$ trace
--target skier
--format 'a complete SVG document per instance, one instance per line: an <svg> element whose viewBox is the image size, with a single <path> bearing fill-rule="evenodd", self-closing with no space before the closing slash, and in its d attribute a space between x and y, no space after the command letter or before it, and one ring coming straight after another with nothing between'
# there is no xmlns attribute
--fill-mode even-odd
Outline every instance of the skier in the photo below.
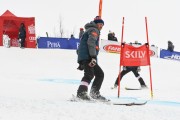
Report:
<svg viewBox="0 0 180 120"><path fill-rule="evenodd" d="M121 74L120 82L122 78L122 77L128 73L132 71L133 72L135 76L138 80L141 86L141 88L147 88L147 87L144 81L140 75L139 72L141 71L140 66L123 66L123 69L120 74ZM119 76L119 74L114 84L114 87L111 88L117 88L118 84Z"/></svg>
<svg viewBox="0 0 180 120"><path fill-rule="evenodd" d="M99 100L105 100L107 99L100 94L100 90L104 77L104 73L100 66L99 66L97 62L97 58L99 50L99 40L100 32L104 25L104 21L98 16L96 16L93 21L90 22L85 25L85 32L82 37L80 43L78 50L78 59L79 67L76 69L83 70L84 70L84 75L82 78L81 82L77 91L77 97L84 100L90 100L90 97L91 95L91 98ZM92 84L90 92L90 96L88 94L87 95L88 89L88 87L90 83L93 78L94 78L94 80Z"/></svg>
<svg viewBox="0 0 180 120"><path fill-rule="evenodd" d="M123 76L132 71L133 72L135 76L138 80L140 84L141 88L147 88L147 87L144 81L140 75L139 73L141 70L140 66L123 66L123 69L120 74L121 74L121 78L119 79L121 80ZM114 84L114 87L111 88L116 88L118 85L119 74ZM142 44L137 41L137 40L133 43L130 43L130 45L134 45L132 44L136 45L140 45Z"/></svg>

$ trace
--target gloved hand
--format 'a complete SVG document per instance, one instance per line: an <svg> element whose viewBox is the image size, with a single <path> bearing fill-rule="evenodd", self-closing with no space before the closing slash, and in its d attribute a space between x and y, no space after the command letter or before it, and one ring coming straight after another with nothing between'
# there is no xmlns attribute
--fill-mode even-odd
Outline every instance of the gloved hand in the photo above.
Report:
<svg viewBox="0 0 180 120"><path fill-rule="evenodd" d="M127 70L126 66L123 66L123 70L127 71L125 70Z"/></svg>
<svg viewBox="0 0 180 120"><path fill-rule="evenodd" d="M121 45L125 45L124 41L123 43L122 41Z"/></svg>
<svg viewBox="0 0 180 120"><path fill-rule="evenodd" d="M146 46L150 44L146 43L145 43Z"/></svg>
<svg viewBox="0 0 180 120"><path fill-rule="evenodd" d="M139 66L137 69L137 72L140 72L141 70L141 68Z"/></svg>
<svg viewBox="0 0 180 120"><path fill-rule="evenodd" d="M80 64L79 62L79 65L77 69L81 71L84 70L84 64Z"/></svg>
<svg viewBox="0 0 180 120"><path fill-rule="evenodd" d="M94 58L92 58L89 64L90 67L94 67L96 64L96 59Z"/></svg>

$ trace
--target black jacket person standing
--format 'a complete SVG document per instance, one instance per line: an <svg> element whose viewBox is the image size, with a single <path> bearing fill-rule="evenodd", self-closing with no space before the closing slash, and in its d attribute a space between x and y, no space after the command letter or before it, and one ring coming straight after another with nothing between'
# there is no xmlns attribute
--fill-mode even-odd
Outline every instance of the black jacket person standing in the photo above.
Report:
<svg viewBox="0 0 180 120"><path fill-rule="evenodd" d="M19 33L18 38L20 42L20 44L21 46L19 47L24 48L25 46L26 33L26 29L24 23L21 23L19 30Z"/></svg>
<svg viewBox="0 0 180 120"><path fill-rule="evenodd" d="M86 24L85 27L85 32L82 37L80 43L78 50L78 61L79 65L78 69L83 70L84 70L84 75L81 80L81 82L77 91L77 97L84 100L89 100L90 98L87 93L88 91L88 87L92 79L94 78L94 80L91 87L90 94L90 95L93 99L106 100L106 98L101 95L100 94L100 90L104 77L104 73L100 66L98 65L97 58L99 50L99 41L100 31L104 25L104 21L98 16L97 15L93 22L92 20L91 22Z"/></svg>
<svg viewBox="0 0 180 120"><path fill-rule="evenodd" d="M168 41L168 46L167 50L170 50L168 51L173 52L174 50L174 46L172 42L170 41Z"/></svg>

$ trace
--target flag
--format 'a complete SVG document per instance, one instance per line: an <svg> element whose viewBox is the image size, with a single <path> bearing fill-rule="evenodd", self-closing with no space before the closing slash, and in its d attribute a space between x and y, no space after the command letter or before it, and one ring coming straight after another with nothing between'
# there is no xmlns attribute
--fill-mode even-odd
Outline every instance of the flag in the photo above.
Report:
<svg viewBox="0 0 180 120"><path fill-rule="evenodd" d="M122 66L145 66L150 65L150 60L148 59L150 59L148 47L146 45L138 46L140 47L135 47L131 45L125 44L126 45L122 46L121 55L121 62L120 62Z"/></svg>

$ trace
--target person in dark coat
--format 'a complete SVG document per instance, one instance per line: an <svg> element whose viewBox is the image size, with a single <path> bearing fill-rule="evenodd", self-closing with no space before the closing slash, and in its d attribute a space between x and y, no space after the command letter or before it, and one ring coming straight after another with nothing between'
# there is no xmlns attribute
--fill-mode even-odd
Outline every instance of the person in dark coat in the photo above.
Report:
<svg viewBox="0 0 180 120"><path fill-rule="evenodd" d="M108 40L113 40L113 35L111 31L109 31L108 36Z"/></svg>
<svg viewBox="0 0 180 120"><path fill-rule="evenodd" d="M71 39L75 39L74 35L72 33L70 37Z"/></svg>
<svg viewBox="0 0 180 120"><path fill-rule="evenodd" d="M90 94L91 98L99 100L105 100L107 99L100 94L100 89L104 79L104 73L97 61L97 59L99 51L99 40L100 32L104 25L104 21L98 16L96 16L93 21L90 22L85 25L85 32L82 37L80 43L78 50L78 59L79 67L76 69L83 70L84 70L84 75L81 80L81 82L77 91L77 97L84 100L90 100L90 98L87 93L88 93L88 87L90 84L93 78L94 78L94 80L91 87Z"/></svg>
<svg viewBox="0 0 180 120"><path fill-rule="evenodd" d="M20 43L20 47L22 48L26 47L25 46L26 32L26 29L24 23L21 23L20 25L18 38Z"/></svg>
<svg viewBox="0 0 180 120"><path fill-rule="evenodd" d="M115 38L115 33L114 32L110 32L109 34L108 32L108 40L113 41L118 41L117 38L116 36Z"/></svg>
<svg viewBox="0 0 180 120"><path fill-rule="evenodd" d="M168 46L167 50L168 50L172 52L174 51L174 46L172 42L170 41L168 41Z"/></svg>

